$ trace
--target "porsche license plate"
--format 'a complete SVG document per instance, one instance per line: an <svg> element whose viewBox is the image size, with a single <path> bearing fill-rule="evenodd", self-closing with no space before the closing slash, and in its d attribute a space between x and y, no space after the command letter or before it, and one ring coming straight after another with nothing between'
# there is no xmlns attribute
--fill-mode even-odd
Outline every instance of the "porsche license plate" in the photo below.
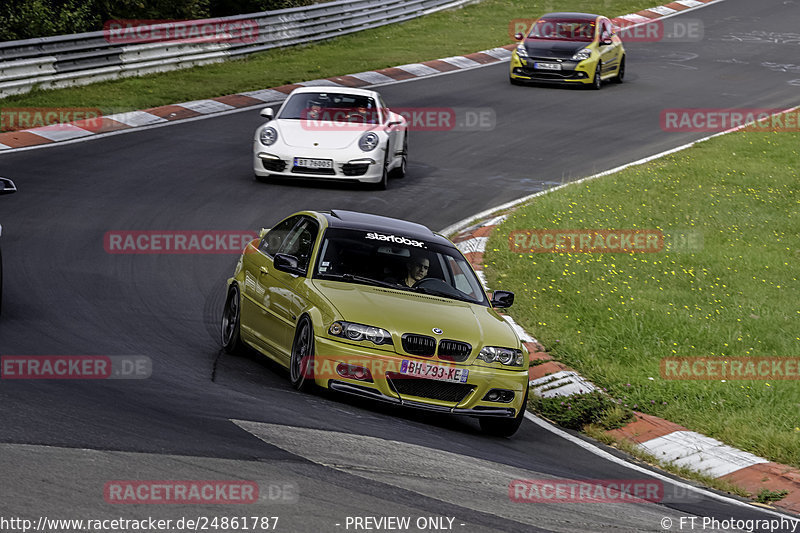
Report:
<svg viewBox="0 0 800 533"><path fill-rule="evenodd" d="M469 370L441 365L433 364L422 361L403 360L401 367L401 373L413 377L418 377L455 383L464 383L467 381Z"/></svg>
<svg viewBox="0 0 800 533"><path fill-rule="evenodd" d="M544 70L561 70L563 66L559 63L536 62L535 62L534 64L534 68Z"/></svg>
<svg viewBox="0 0 800 533"><path fill-rule="evenodd" d="M333 169L333 161L329 159L320 159L298 158L294 158L294 166L298 167L316 169Z"/></svg>

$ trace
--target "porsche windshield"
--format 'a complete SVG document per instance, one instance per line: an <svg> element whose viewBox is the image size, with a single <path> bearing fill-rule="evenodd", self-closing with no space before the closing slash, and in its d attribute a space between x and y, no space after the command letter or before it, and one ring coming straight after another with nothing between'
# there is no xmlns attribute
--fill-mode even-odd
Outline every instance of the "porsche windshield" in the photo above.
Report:
<svg viewBox="0 0 800 533"><path fill-rule="evenodd" d="M385 231L355 230L332 228L327 230L321 246L314 277L418 292L488 306L488 302L483 288L464 258L456 248L423 241Z"/></svg>
<svg viewBox="0 0 800 533"><path fill-rule="evenodd" d="M590 42L593 40L595 31L595 22L572 20L540 19L534 24L528 37L536 39L571 41Z"/></svg>
<svg viewBox="0 0 800 533"><path fill-rule="evenodd" d="M297 93L292 95L281 110L277 118L282 119L308 120L338 122L356 122L370 124L377 124L380 118L375 100L369 96L334 93Z"/></svg>

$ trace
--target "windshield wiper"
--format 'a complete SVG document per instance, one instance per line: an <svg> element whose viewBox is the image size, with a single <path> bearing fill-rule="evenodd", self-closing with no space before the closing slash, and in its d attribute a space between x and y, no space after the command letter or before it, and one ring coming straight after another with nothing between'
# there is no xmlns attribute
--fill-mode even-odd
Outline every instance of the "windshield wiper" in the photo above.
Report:
<svg viewBox="0 0 800 533"><path fill-rule="evenodd" d="M472 300L461 296L453 292L443 291L425 287L418 286L411 289L413 291L435 296L443 297L448 299L452 299L466 302L471 303L476 303Z"/></svg>
<svg viewBox="0 0 800 533"><path fill-rule="evenodd" d="M367 277L355 275L347 273L343 274L337 274L319 273L319 276L324 279L330 279L351 282L355 282L372 285L402 290L402 287L393 283L374 279Z"/></svg>

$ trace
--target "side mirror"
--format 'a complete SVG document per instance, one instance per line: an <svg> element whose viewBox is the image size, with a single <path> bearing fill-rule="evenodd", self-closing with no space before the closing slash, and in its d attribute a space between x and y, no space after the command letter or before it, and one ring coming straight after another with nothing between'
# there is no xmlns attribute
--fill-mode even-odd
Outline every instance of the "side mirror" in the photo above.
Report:
<svg viewBox="0 0 800 533"><path fill-rule="evenodd" d="M510 291L496 290L492 294L491 302L492 307L497 308L507 308L512 306L514 301L514 293Z"/></svg>
<svg viewBox="0 0 800 533"><path fill-rule="evenodd" d="M518 32L519 33L515 33L514 36L515 40L520 41L522 41L524 38L523 34Z"/></svg>
<svg viewBox="0 0 800 533"><path fill-rule="evenodd" d="M291 255L278 253L274 256L273 264L275 269L284 272L297 275L303 275L304 273L299 267L299 263L297 258Z"/></svg>
<svg viewBox="0 0 800 533"><path fill-rule="evenodd" d="M606 37L601 40L601 44L604 45L609 45L613 44L611 37Z"/></svg>
<svg viewBox="0 0 800 533"><path fill-rule="evenodd" d="M17 188L12 180L5 178L0 178L0 195L11 194L17 192Z"/></svg>
<svg viewBox="0 0 800 533"><path fill-rule="evenodd" d="M272 120L274 117L274 112L272 108L265 108L260 111L260 115L268 120Z"/></svg>

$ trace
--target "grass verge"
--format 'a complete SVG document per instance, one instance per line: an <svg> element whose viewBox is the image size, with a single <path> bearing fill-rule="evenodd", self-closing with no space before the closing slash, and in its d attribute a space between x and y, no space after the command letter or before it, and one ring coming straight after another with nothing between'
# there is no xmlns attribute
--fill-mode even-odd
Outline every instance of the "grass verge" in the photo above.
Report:
<svg viewBox="0 0 800 533"><path fill-rule="evenodd" d="M800 289L797 264L800 259L800 192L797 187L800 133L740 132L702 142L684 151L583 184L571 185L541 197L514 211L490 238L484 260L490 287L516 291L516 303L510 314L547 347L552 355L623 401L622 406L657 415L741 449L784 464L800 467L800 385L797 380L755 381L721 380L672 380L661 377L660 360L669 357L800 357ZM513 253L508 242L510 231L552 228L639 228L700 234L702 246L692 250L666 249L656 253L613 254L589 253Z"/></svg>
<svg viewBox="0 0 800 533"><path fill-rule="evenodd" d="M633 411L623 407L605 393L595 391L587 394L580 394L567 397L550 397L546 398L537 396L530 398L529 406L533 411L566 428L579 430L590 423L608 430L620 428L634 419Z"/></svg>
<svg viewBox="0 0 800 533"><path fill-rule="evenodd" d="M97 83L86 86L54 90L36 90L28 94L10 96L0 101L2 107L87 107L100 108L104 114L139 109L261 89L297 82L347 74L474 52L512 43L513 39L509 36L509 22L515 19L535 17L549 11L603 11L603 15L614 16L630 13L658 4L656 0L604 0L601 7L595 2L585 0L533 1L511 0L486 0L476 4L339 38L322 43L298 46L251 55L243 59L171 72Z"/></svg>

